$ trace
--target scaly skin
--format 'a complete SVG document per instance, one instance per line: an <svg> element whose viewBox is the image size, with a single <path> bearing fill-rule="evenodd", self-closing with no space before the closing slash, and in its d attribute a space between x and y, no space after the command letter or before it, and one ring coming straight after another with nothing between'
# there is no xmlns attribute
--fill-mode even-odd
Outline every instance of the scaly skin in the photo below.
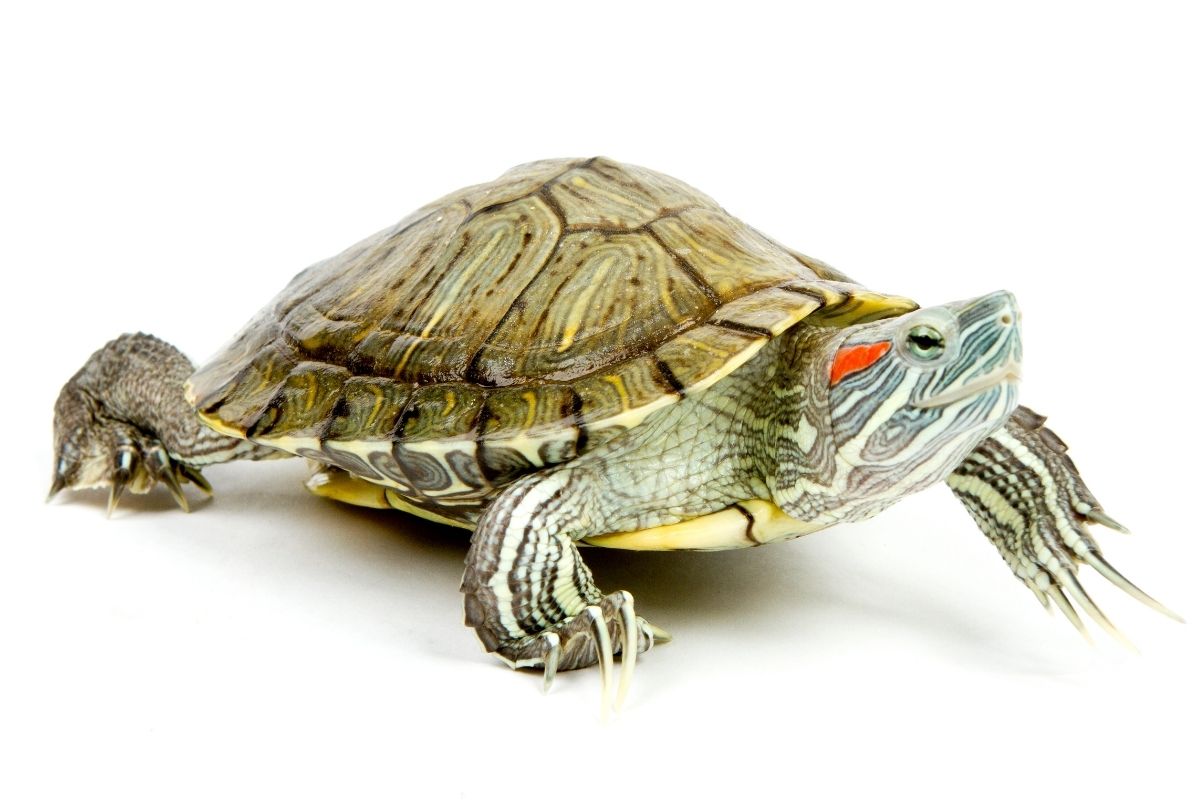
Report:
<svg viewBox="0 0 1200 800"><path fill-rule="evenodd" d="M156 483L163 482L182 509L189 509L181 484L191 481L206 492L212 491L200 472L200 467L239 458L273 458L284 454L246 441L227 437L203 424L184 398L183 387L194 367L178 349L155 337L140 333L122 335L95 352L62 389L55 405L54 436L56 459L50 497L63 489L110 488L108 511L112 512L126 488L135 493L147 493Z"/></svg>
<svg viewBox="0 0 1200 800"><path fill-rule="evenodd" d="M1092 600L1078 579L1078 567L1087 563L1115 585L1143 603L1176 620L1183 620L1124 577L1105 560L1086 526L1096 523L1127 534L1126 529L1106 514L1081 477L1061 439L1044 425L1046 418L1020 406L1003 427L973 451L947 480L952 490L998 550L1016 577L1024 583L1047 608L1052 601L1085 638L1089 636L1070 599L1074 600L1101 628L1123 643L1129 643Z"/></svg>

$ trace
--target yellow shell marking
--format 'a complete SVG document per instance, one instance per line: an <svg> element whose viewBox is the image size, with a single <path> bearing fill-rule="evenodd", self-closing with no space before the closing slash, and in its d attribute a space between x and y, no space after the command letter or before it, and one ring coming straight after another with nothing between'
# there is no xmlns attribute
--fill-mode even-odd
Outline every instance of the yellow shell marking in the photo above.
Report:
<svg viewBox="0 0 1200 800"><path fill-rule="evenodd" d="M199 415L206 424L218 432L224 435L240 439L246 439L246 432L225 423L218 416L201 413Z"/></svg>
<svg viewBox="0 0 1200 800"><path fill-rule="evenodd" d="M672 296L671 283L668 278L668 273L669 269L667 263L663 262L658 265L657 273L660 296L660 302L666 310L668 315L674 320L679 321L683 316L680 312Z"/></svg>
<svg viewBox="0 0 1200 800"><path fill-rule="evenodd" d="M537 399L536 394L531 391L523 392L521 396L527 403L528 409L526 419L524 425L525 428L531 428L536 420Z"/></svg>
<svg viewBox="0 0 1200 800"><path fill-rule="evenodd" d="M578 188L589 190L601 196L616 202L627 207L639 211L643 210L639 204L620 194L603 189L590 183L580 176L575 176L570 182Z"/></svg>
<svg viewBox="0 0 1200 800"><path fill-rule="evenodd" d="M625 386L623 379L618 375L606 375L602 378L607 382L613 385L618 394L621 403L622 413L631 410L631 403L627 388Z"/></svg>
<svg viewBox="0 0 1200 800"><path fill-rule="evenodd" d="M317 399L317 381L309 381L308 384L305 395L304 406L304 412L310 412L313 408Z"/></svg>
<svg viewBox="0 0 1200 800"><path fill-rule="evenodd" d="M418 345L425 340L450 309L458 305L456 299L472 275L483 265L489 261L492 254L505 237L504 231L496 231L471 264L463 268L448 293L448 298L439 305L431 314L429 320L421 332L419 337L409 344L394 371L398 375L402 372Z"/></svg>
<svg viewBox="0 0 1200 800"><path fill-rule="evenodd" d="M682 237L686 245L689 250L698 253L703 254L705 258L721 266L727 266L731 264L731 260L713 249L705 246L690 235L685 233Z"/></svg>
<svg viewBox="0 0 1200 800"><path fill-rule="evenodd" d="M616 255L609 255L596 269L595 279L585 290L579 294L569 310L563 336L556 351L562 353L570 348L578 331L585 313L590 309L594 295L603 283L602 277L616 262Z"/></svg>
<svg viewBox="0 0 1200 800"><path fill-rule="evenodd" d="M372 387L371 391L374 397L372 408L366 422L367 427L373 426L377 419L379 414L382 410L384 397L382 392L376 388Z"/></svg>

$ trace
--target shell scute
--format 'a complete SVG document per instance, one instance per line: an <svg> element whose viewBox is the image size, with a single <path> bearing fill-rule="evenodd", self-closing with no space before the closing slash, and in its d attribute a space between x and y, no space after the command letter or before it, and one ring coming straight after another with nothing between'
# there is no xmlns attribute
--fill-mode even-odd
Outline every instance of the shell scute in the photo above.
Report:
<svg viewBox="0 0 1200 800"><path fill-rule="evenodd" d="M738 359L747 360L769 340L768 336L706 324L685 332L668 341L656 350L655 355L669 370L674 382L688 391L700 391L725 374L724 370L730 362Z"/></svg>
<svg viewBox="0 0 1200 800"><path fill-rule="evenodd" d="M370 353L373 362L387 364L393 378L403 381L464 380L473 355L554 252L560 232L560 222L540 197L532 196L507 203L464 222L423 281L426 285L410 305L389 309L390 313L369 315L382 331L395 332L396 338L385 353ZM471 309L471 325L463 325L461 310Z"/></svg>
<svg viewBox="0 0 1200 800"><path fill-rule="evenodd" d="M399 440L406 442L441 440L452 438L473 438L475 426L485 399L485 392L481 387L460 383L421 386L413 392L399 427L396 432Z"/></svg>
<svg viewBox="0 0 1200 800"><path fill-rule="evenodd" d="M631 230L642 227L663 215L694 206L717 208L714 201L687 185L659 173L597 157L575 167L548 184L546 191L561 210L568 226Z"/></svg>
<svg viewBox="0 0 1200 800"><path fill-rule="evenodd" d="M267 442L282 437L316 440L323 435L330 421L334 407L341 395L342 386L349 374L346 369L321 362L309 362L299 363L287 376L262 414L248 430L247 437Z"/></svg>
<svg viewBox="0 0 1200 800"><path fill-rule="evenodd" d="M496 329L476 360L476 371L487 382L496 385L520 384L535 380L569 381L645 351L672 335L707 318L716 307L706 294L651 237L634 234L615 234L587 231L564 236L556 256L527 287L522 302Z"/></svg>
<svg viewBox="0 0 1200 800"><path fill-rule="evenodd" d="M770 287L740 298L722 306L710 319L711 324L734 326L739 326L749 331L761 331L772 336L780 335L797 322L821 307L821 302L812 296L799 295L777 287Z"/></svg>
<svg viewBox="0 0 1200 800"><path fill-rule="evenodd" d="M412 387L387 379L356 376L348 379L342 384L339 401L335 406L325 438L334 441L361 440L365 441L390 440L394 434L401 416L406 408L413 393Z"/></svg>
<svg viewBox="0 0 1200 800"><path fill-rule="evenodd" d="M751 228L718 209L695 208L656 221L648 227L673 254L686 261L713 290L721 303L726 303L753 292L802 277L815 280L816 275L790 255Z"/></svg>

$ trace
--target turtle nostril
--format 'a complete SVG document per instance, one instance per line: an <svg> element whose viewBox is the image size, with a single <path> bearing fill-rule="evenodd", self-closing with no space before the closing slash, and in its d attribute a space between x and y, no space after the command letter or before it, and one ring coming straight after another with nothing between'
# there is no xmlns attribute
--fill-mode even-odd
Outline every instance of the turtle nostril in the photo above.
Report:
<svg viewBox="0 0 1200 800"><path fill-rule="evenodd" d="M1006 326L1013 324L1013 318L1011 314L1006 313L1000 317L1000 323Z"/></svg>

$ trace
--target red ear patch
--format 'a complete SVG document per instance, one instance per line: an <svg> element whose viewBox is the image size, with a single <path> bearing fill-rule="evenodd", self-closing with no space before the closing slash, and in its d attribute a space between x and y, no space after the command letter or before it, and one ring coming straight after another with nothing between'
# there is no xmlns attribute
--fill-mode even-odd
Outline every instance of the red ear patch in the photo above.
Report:
<svg viewBox="0 0 1200 800"><path fill-rule="evenodd" d="M875 363L889 351L891 344L885 341L875 343L845 347L838 350L833 360L830 373L830 386L835 385L848 375L865 369Z"/></svg>

